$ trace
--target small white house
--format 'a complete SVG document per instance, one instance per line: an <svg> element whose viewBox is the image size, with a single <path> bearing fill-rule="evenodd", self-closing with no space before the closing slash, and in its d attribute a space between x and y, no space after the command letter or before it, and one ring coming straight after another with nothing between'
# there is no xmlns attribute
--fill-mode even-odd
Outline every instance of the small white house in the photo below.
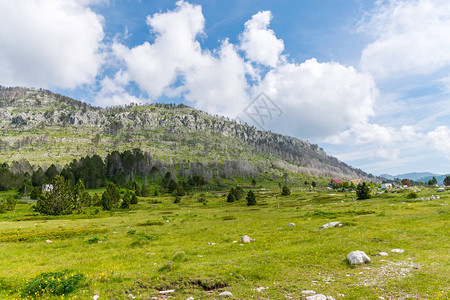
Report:
<svg viewBox="0 0 450 300"><path fill-rule="evenodd" d="M392 187L393 187L391 183L384 183L382 184L381 185L381 189L392 189Z"/></svg>

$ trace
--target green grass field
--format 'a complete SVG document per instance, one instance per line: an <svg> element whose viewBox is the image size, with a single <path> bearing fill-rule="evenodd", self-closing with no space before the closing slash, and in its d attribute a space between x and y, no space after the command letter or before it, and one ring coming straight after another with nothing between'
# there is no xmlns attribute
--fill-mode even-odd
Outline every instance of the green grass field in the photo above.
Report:
<svg viewBox="0 0 450 300"><path fill-rule="evenodd" d="M230 291L235 299L306 299L301 290L310 290L339 299L446 299L450 296L450 247L449 216L450 191L436 194L434 190L424 190L419 193L420 198L439 194L440 199L429 201L407 201L406 193L374 195L370 200L353 201L355 193L345 193L294 189L290 196L281 196L278 188L256 189L258 206L247 207L244 199L234 203L226 203L225 193L205 192L206 205L198 202L199 194L182 197L181 204L173 204L173 196L140 198L140 202L129 210L105 212L97 208L88 208L83 215L52 217L36 215L29 204L19 203L15 210L0 215L0 299L17 299L29 297L23 291L32 278L46 272L59 272L69 268L74 273L83 274L84 278L74 291L61 297L46 293L36 297L46 299L90 299L97 294L102 299L131 299L130 293L138 299L166 299L158 292L173 289L170 299L219 299L219 292ZM371 263L352 267L346 261L347 253L359 249L370 256ZM342 221L343 227L318 230L321 225L333 221ZM249 235L255 242L244 244L239 242L242 235ZM390 249L405 249L404 253L392 253ZM379 256L380 251L388 252L390 256ZM287 227L291 221L297 226Z"/></svg>

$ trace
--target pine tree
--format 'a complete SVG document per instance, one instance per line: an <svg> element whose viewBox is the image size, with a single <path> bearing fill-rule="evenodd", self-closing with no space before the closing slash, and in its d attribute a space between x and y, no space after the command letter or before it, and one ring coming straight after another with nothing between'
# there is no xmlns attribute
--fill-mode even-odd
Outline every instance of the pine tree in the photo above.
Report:
<svg viewBox="0 0 450 300"><path fill-rule="evenodd" d="M371 197L370 193L370 189L369 185L365 182L362 183L357 185L356 189L357 199L361 200L365 199L369 199Z"/></svg>
<svg viewBox="0 0 450 300"><path fill-rule="evenodd" d="M291 193L291 192L288 186L286 185L284 185L282 189L282 193L280 193L284 196L290 195Z"/></svg>
<svg viewBox="0 0 450 300"><path fill-rule="evenodd" d="M231 191L227 196L227 202L231 203L235 201L236 200L235 197Z"/></svg>
<svg viewBox="0 0 450 300"><path fill-rule="evenodd" d="M138 204L138 198L136 194L137 193L132 193L131 198L131 204Z"/></svg>
<svg viewBox="0 0 450 300"><path fill-rule="evenodd" d="M250 190L247 194L247 198L246 196L247 201L247 205L250 206L256 205L256 198L254 192Z"/></svg>

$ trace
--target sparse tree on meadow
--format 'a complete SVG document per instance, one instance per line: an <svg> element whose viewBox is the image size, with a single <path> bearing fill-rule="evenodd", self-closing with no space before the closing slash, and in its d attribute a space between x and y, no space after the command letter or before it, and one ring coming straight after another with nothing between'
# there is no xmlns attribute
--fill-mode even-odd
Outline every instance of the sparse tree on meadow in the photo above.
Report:
<svg viewBox="0 0 450 300"><path fill-rule="evenodd" d="M250 190L247 194L246 200L247 198L247 204L248 206L252 206L257 204L256 199L254 192Z"/></svg>

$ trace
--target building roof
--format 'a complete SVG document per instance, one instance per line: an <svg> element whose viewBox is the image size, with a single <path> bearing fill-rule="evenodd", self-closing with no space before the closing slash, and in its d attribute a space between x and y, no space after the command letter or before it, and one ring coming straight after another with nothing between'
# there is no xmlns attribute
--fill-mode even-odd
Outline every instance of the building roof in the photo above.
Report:
<svg viewBox="0 0 450 300"><path fill-rule="evenodd" d="M341 184L344 182L339 179L332 179L332 183L333 182L337 184Z"/></svg>

